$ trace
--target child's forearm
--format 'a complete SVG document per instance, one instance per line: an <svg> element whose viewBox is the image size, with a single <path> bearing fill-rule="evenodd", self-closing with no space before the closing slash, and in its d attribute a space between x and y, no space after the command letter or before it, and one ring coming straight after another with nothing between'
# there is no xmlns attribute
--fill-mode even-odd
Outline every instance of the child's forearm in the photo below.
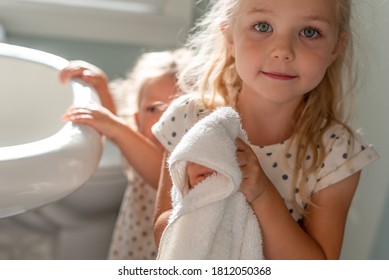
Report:
<svg viewBox="0 0 389 280"><path fill-rule="evenodd" d="M162 157L163 151L151 141L142 134L126 125L122 125L120 129L111 140L117 144L128 164L132 166L143 179L154 188L158 187L159 178L162 161Z"/></svg>
<svg viewBox="0 0 389 280"><path fill-rule="evenodd" d="M165 229L168 224L168 222L171 212L171 210L167 210L167 211L161 213L155 221L154 224L154 236L156 245L158 248L162 237L162 235Z"/></svg>
<svg viewBox="0 0 389 280"><path fill-rule="evenodd" d="M251 203L253 209L259 221L262 230L264 251L266 258L271 259L338 259L340 255L343 239L345 225L348 211L359 180L360 172L359 172L312 195L312 204L307 207L308 212L301 226L292 218L282 198L274 186L270 183L266 183L266 189L260 197Z"/></svg>
<svg viewBox="0 0 389 280"><path fill-rule="evenodd" d="M290 214L282 198L274 186L269 186L264 192L259 199L251 203L253 209L258 219L262 233L264 253L267 259L323 259L324 255L319 246L314 241L297 223Z"/></svg>
<svg viewBox="0 0 389 280"><path fill-rule="evenodd" d="M160 240L165 229L168 223L168 220L170 216L172 207L171 203L170 190L171 192L172 182L170 177L169 170L167 164L167 160L168 156L167 152L164 152L161 166L160 171L159 182L156 199L154 218L154 233L155 239L157 246L159 246Z"/></svg>
<svg viewBox="0 0 389 280"><path fill-rule="evenodd" d="M108 84L105 83L105 84L98 88L96 88L96 91L98 95L102 106L106 108L114 114L116 114L116 107L111 94L108 87Z"/></svg>

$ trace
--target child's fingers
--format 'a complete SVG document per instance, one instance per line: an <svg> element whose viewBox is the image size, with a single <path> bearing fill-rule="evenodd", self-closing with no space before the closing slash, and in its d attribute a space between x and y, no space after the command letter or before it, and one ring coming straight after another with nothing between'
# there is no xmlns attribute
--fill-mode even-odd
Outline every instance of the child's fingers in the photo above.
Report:
<svg viewBox="0 0 389 280"><path fill-rule="evenodd" d="M68 66L64 67L60 73L60 81L64 83L68 81L73 78L78 78L84 80L84 78L88 79L94 77L101 72L101 70L90 64L83 61L79 61L78 60L70 62Z"/></svg>
<svg viewBox="0 0 389 280"><path fill-rule="evenodd" d="M83 120L92 119L93 119L93 116L91 114L83 113L79 112L81 113L69 113L62 115L62 119L65 121L78 122L82 122Z"/></svg>
<svg viewBox="0 0 389 280"><path fill-rule="evenodd" d="M84 119L93 119L93 110L89 109L90 108L85 108L71 107L66 113L62 115L62 119L66 121L70 121L75 122L81 121Z"/></svg>
<svg viewBox="0 0 389 280"><path fill-rule="evenodd" d="M72 114L92 114L94 110L92 108L84 107L72 107L74 108L70 108L67 113Z"/></svg>
<svg viewBox="0 0 389 280"><path fill-rule="evenodd" d="M60 72L60 77L59 77L61 82L64 83L68 82L70 79L75 78L82 78L83 73L85 69L77 67L78 68L73 68L70 66L66 67Z"/></svg>
<svg viewBox="0 0 389 280"><path fill-rule="evenodd" d="M249 162L249 157L251 149L251 147L242 140L243 139L237 138L235 143L236 143L237 152L237 156L239 164L242 167L246 166Z"/></svg>
<svg viewBox="0 0 389 280"><path fill-rule="evenodd" d="M247 149L247 145L241 138L237 138L235 142L237 149L238 153L240 151L243 151Z"/></svg>

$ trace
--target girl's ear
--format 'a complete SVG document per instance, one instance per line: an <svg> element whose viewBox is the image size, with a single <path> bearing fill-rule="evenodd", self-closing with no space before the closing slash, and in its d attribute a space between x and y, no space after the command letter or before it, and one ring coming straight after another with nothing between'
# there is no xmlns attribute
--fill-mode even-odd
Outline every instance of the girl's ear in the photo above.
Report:
<svg viewBox="0 0 389 280"><path fill-rule="evenodd" d="M346 33L344 32L340 34L336 45L331 55L330 65L329 66L333 63L341 52L343 48L344 48L347 43L348 37Z"/></svg>
<svg viewBox="0 0 389 280"><path fill-rule="evenodd" d="M228 51L229 54L233 57L235 57L234 44L231 27L226 24L222 24L220 27L220 29L223 34L225 41L226 47Z"/></svg>

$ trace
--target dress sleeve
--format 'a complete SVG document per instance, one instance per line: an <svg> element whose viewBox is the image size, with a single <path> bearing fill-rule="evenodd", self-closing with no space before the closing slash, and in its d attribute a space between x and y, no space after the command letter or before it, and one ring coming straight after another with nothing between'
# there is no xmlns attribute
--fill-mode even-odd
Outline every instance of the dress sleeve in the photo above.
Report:
<svg viewBox="0 0 389 280"><path fill-rule="evenodd" d="M365 143L359 134L355 132L353 135L341 125L334 127L330 132L325 134L324 138L327 145L326 148L327 155L317 174L317 183L313 192L317 192L348 177L361 170L379 157L375 149L370 145Z"/></svg>
<svg viewBox="0 0 389 280"><path fill-rule="evenodd" d="M207 111L202 103L200 98L191 94L187 94L179 97L172 102L156 124L153 125L152 130L153 133L167 151L171 152L184 135L195 123L205 115Z"/></svg>

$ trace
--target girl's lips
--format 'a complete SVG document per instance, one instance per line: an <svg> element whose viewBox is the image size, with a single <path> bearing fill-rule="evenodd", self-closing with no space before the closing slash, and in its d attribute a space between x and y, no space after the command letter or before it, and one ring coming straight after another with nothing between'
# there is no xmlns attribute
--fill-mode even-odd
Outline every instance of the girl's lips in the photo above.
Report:
<svg viewBox="0 0 389 280"><path fill-rule="evenodd" d="M272 79L279 80L283 80L287 81L288 80L292 80L298 77L296 76L294 76L283 73L269 72L262 72L264 75Z"/></svg>

